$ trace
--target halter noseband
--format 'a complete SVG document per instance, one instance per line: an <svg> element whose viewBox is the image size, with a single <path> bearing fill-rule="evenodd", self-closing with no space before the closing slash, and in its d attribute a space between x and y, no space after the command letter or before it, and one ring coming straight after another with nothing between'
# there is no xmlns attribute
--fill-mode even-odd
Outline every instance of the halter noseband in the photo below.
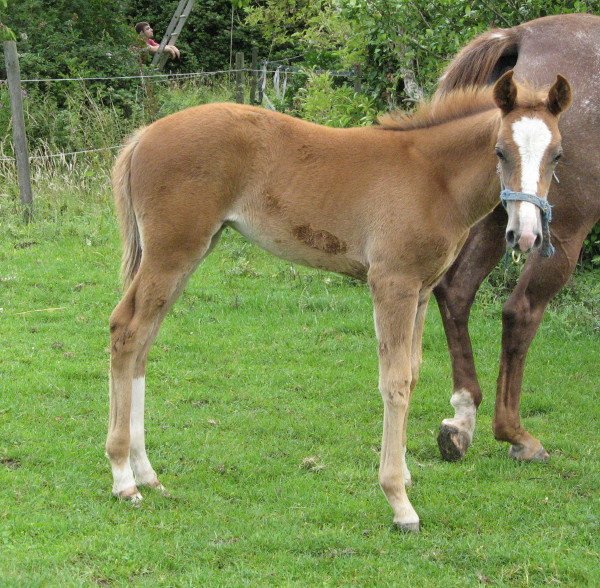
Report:
<svg viewBox="0 0 600 588"><path fill-rule="evenodd" d="M555 249L551 242L551 238L549 224L552 218L551 205L547 200L541 198L534 194L513 191L504 187L504 183L501 172L500 163L497 167L497 172L500 179L502 190L500 194L500 199L503 206L506 210L508 201L525 201L533 204L540 209L542 226L542 232L543 242L540 251L540 256L545 257L550 257L554 255Z"/></svg>
<svg viewBox="0 0 600 588"><path fill-rule="evenodd" d="M538 207L541 213L542 231L543 242L540 251L541 257L550 257L554 254L555 249L551 242L549 224L552 218L551 206L548 201L537 196L537 195L513 191L508 189L503 189L500 194L501 203L506 210L508 201L522 201L531 203Z"/></svg>

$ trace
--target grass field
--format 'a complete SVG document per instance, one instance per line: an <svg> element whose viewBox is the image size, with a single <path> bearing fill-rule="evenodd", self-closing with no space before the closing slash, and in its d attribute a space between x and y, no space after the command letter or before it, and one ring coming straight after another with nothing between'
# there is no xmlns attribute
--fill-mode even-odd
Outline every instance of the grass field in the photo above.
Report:
<svg viewBox="0 0 600 588"><path fill-rule="evenodd" d="M419 535L406 535L391 527L391 511L376 482L383 407L377 389L377 358L368 288L345 278L288 265L249 245L231 231L196 274L166 322L151 353L148 372L147 437L150 459L174 498L147 491L139 509L110 497L111 471L103 453L107 421L108 316L119 298L118 270L120 255L116 224L107 194L94 187L87 194L59 186L44 186L46 198L38 203L38 221L26 227L6 199L0 203L4 235L0 248L0 586L444 586L598 586L600 529L598 434L600 390L599 273L578 277L548 312L529 356L522 407L523 421L552 454L548 464L521 464L507 458L507 447L492 440L491 421L499 348L501 295L486 285L473 311L472 332L484 397L474 443L464 462L450 464L440 460L435 440L441 419L450 415L451 377L444 336L436 306L431 303L424 338L424 362L409 425L409 464L415 484L408 493L423 522Z"/></svg>

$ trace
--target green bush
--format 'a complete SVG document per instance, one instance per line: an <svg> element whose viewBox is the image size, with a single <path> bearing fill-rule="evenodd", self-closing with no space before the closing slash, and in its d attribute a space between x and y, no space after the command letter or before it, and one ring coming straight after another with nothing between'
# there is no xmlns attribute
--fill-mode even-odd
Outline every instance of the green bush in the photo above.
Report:
<svg viewBox="0 0 600 588"><path fill-rule="evenodd" d="M586 238L583 243L581 257L581 264L584 269L591 269L600 267L600 223L597 223Z"/></svg>
<svg viewBox="0 0 600 588"><path fill-rule="evenodd" d="M88 77L111 77L131 75L139 71L138 56L130 49L135 40L135 33L119 15L122 3L118 0L68 0L58 3L49 3L42 0L29 0L25 3L12 0L10 4L10 19L8 23L16 35L22 79L54 79ZM129 80L113 80L109 86L104 80L88 81L88 90L105 98L110 96L115 105L131 99L129 92L131 85ZM64 106L69 88L62 82L38 82L24 85L32 97L51 96L60 107ZM2 63L0 74L6 78Z"/></svg>
<svg viewBox="0 0 600 588"><path fill-rule="evenodd" d="M299 89L295 96L293 113L297 116L306 120L335 127L365 126L373 123L377 115L373 100L367 96L357 93L347 85L335 85L334 80L331 74L310 72L305 86Z"/></svg>

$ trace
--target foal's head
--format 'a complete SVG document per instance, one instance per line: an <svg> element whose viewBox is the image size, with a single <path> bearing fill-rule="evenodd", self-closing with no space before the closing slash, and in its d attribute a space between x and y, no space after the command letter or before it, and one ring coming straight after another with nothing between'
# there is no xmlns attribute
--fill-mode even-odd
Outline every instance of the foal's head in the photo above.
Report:
<svg viewBox="0 0 600 588"><path fill-rule="evenodd" d="M559 75L547 93L539 93L514 83L513 72L509 71L498 80L493 89L494 101L502 112L501 124L495 151L499 160L498 167L503 189L501 198L509 216L506 232L507 245L524 252L539 247L544 243L541 254L547 256L552 254L548 225L551 216L550 207L546 201L555 167L562 154L561 138L558 126L559 115L569 107L571 102L571 89L566 79Z"/></svg>

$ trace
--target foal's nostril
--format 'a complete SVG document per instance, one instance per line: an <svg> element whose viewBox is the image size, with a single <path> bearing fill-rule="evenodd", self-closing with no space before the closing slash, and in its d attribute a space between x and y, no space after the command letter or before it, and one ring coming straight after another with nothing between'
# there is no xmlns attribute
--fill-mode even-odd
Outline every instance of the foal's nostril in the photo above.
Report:
<svg viewBox="0 0 600 588"><path fill-rule="evenodd" d="M511 230L507 230L506 233L506 239L507 243L511 248L515 248L516 240L515 231Z"/></svg>

